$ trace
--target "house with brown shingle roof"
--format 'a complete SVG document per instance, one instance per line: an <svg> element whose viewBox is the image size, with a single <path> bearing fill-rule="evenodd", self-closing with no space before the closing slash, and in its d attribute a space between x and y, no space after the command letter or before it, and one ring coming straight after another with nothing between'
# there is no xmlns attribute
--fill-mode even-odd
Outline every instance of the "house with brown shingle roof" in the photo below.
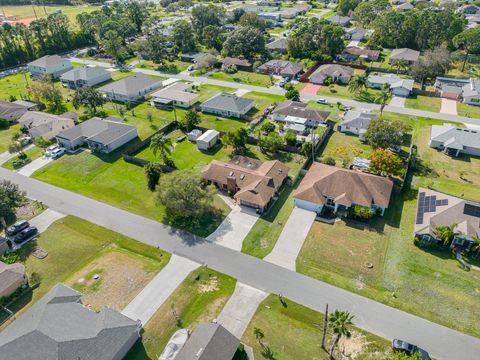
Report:
<svg viewBox="0 0 480 360"><path fill-rule="evenodd" d="M0 261L0 298L9 296L14 292L20 287L26 283L25 268L23 264L19 263L14 263L8 265Z"/></svg>
<svg viewBox="0 0 480 360"><path fill-rule="evenodd" d="M359 206L371 208L383 216L388 207L393 186L393 182L390 179L361 172L314 162L295 192L293 197L295 206L301 208L320 214L325 207L330 209L336 213L340 210L346 210L354 206Z"/></svg>
<svg viewBox="0 0 480 360"><path fill-rule="evenodd" d="M257 159L241 156L234 156L229 163L214 160L202 171L205 181L216 186L221 190L228 192L233 195L238 204L254 208L259 212L263 212L267 209L273 198L288 177L289 167L277 160L267 161L263 162Z"/></svg>
<svg viewBox="0 0 480 360"><path fill-rule="evenodd" d="M0 100L0 119L4 119L9 121L12 122L18 120L28 109L24 106L11 102L3 101Z"/></svg>

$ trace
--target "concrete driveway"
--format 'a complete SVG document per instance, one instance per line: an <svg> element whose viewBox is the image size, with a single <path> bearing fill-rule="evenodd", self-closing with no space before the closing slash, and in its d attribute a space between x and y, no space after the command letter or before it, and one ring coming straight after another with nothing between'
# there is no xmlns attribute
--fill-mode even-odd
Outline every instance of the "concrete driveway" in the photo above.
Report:
<svg viewBox="0 0 480 360"><path fill-rule="evenodd" d="M314 212L309 211L295 207L286 223L274 248L271 253L264 258L264 260L294 271L296 270L296 259L301 249L311 227L316 217Z"/></svg>
<svg viewBox="0 0 480 360"><path fill-rule="evenodd" d="M123 310L122 314L136 321L139 319L144 326L160 307L191 272L200 266L200 264L183 257L172 255L169 262L150 282Z"/></svg>
<svg viewBox="0 0 480 360"><path fill-rule="evenodd" d="M405 102L406 98L404 97L397 96L393 96L389 104L389 106L392 106L404 108L405 106Z"/></svg>
<svg viewBox="0 0 480 360"><path fill-rule="evenodd" d="M244 208L237 205L232 205L228 203L232 210L216 230L206 238L206 240L237 251L241 250L243 241L256 222L259 216L254 209Z"/></svg>
<svg viewBox="0 0 480 360"><path fill-rule="evenodd" d="M268 294L262 291L239 282L237 282L234 292L226 304L219 316L217 321L238 338L241 338L258 307L261 302L265 299Z"/></svg>
<svg viewBox="0 0 480 360"><path fill-rule="evenodd" d="M441 107L440 112L442 113L454 115L457 115L457 104L456 100L455 100L443 98L441 100Z"/></svg>
<svg viewBox="0 0 480 360"><path fill-rule="evenodd" d="M50 157L47 157L43 156L41 157L36 159L19 169L18 170L17 172L22 175L29 177L36 171L54 160Z"/></svg>
<svg viewBox="0 0 480 360"><path fill-rule="evenodd" d="M51 209L47 209L39 215L29 220L29 223L33 226L37 227L39 233L46 231L51 224L56 221L66 216L66 215Z"/></svg>

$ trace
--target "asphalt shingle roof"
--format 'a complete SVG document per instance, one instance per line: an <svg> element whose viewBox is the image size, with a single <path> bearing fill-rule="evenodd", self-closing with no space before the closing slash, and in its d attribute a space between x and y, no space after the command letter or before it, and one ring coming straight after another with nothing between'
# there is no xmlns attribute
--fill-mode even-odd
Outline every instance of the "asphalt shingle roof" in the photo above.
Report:
<svg viewBox="0 0 480 360"><path fill-rule="evenodd" d="M235 112L243 114L245 109L249 107L255 101L251 99L243 98L239 97L233 94L224 93L220 93L211 98L202 104L202 108L203 107L213 108L219 110Z"/></svg>

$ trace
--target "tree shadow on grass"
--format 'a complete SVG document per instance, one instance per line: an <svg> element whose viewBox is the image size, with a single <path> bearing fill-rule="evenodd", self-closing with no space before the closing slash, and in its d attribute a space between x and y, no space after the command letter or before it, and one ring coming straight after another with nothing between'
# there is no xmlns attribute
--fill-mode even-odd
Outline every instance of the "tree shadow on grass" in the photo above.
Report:
<svg viewBox="0 0 480 360"><path fill-rule="evenodd" d="M275 360L276 358L274 351L268 346L264 345L262 348L261 353L262 357L265 359L271 360Z"/></svg>

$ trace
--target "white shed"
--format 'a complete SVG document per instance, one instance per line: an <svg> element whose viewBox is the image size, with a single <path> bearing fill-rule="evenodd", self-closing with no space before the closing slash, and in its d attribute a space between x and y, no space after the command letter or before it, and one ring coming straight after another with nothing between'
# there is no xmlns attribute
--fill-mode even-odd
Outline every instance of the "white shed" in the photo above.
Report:
<svg viewBox="0 0 480 360"><path fill-rule="evenodd" d="M202 135L202 131L198 129L194 129L188 133L188 140L192 142L196 142L198 138Z"/></svg>
<svg viewBox="0 0 480 360"><path fill-rule="evenodd" d="M196 141L198 149L204 151L208 150L214 146L215 146L218 140L219 136L220 133L218 131L210 129L211 130L208 130L199 137L198 137Z"/></svg>

